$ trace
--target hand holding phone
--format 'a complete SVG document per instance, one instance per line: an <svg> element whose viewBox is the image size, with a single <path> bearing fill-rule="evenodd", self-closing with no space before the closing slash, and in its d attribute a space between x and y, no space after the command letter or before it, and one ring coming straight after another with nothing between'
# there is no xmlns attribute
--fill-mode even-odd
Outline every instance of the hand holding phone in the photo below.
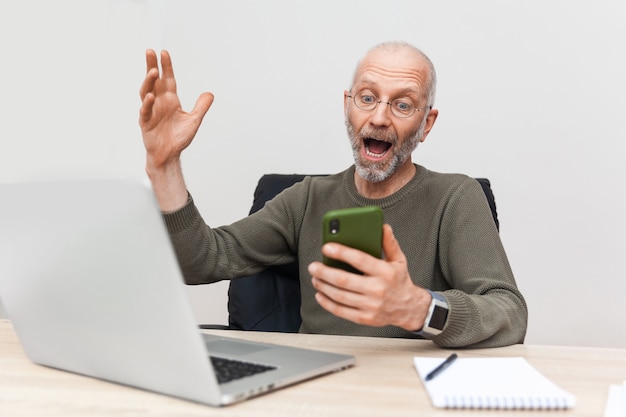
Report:
<svg viewBox="0 0 626 417"><path fill-rule="evenodd" d="M382 258L382 238L383 212L379 207L373 206L361 207L332 210L326 213L323 218L323 243L336 242L360 250L378 258ZM334 267L343 269L350 272L362 274L357 268L343 262L324 256L323 259L324 264Z"/></svg>

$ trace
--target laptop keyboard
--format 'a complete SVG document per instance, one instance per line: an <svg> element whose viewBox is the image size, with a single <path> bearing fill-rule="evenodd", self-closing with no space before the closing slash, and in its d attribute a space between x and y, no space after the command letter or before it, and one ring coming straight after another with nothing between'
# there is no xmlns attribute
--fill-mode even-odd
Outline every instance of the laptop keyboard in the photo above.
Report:
<svg viewBox="0 0 626 417"><path fill-rule="evenodd" d="M276 369L276 367L248 362L223 358L219 357L210 356L211 361L219 384L225 383L271 370Z"/></svg>

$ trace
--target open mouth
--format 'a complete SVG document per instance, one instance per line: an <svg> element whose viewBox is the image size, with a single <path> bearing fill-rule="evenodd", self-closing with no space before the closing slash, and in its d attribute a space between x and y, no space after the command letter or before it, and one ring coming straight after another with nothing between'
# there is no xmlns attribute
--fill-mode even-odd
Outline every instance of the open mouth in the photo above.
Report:
<svg viewBox="0 0 626 417"><path fill-rule="evenodd" d="M380 158L384 156L392 146L391 143L371 138L365 138L364 141L365 152L369 157L376 158Z"/></svg>

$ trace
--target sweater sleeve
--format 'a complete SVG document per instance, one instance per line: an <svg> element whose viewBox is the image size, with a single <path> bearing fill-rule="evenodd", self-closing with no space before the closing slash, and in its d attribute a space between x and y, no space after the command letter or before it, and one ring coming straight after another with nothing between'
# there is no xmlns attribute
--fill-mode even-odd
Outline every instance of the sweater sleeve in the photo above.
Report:
<svg viewBox="0 0 626 417"><path fill-rule="evenodd" d="M436 344L447 347L498 347L523 342L526 333L528 312L526 303L516 284L512 271L480 185L472 179L468 178L452 193L442 216L439 240L440 267L449 289L440 292L446 299L450 307L448 319L444 332L433 339Z"/></svg>
<svg viewBox="0 0 626 417"><path fill-rule="evenodd" d="M190 196L187 204L176 212L162 214L167 229L186 283L191 285L206 284L248 275L261 271L270 265L287 264L295 259L295 221L285 221L288 217L284 213L290 209L284 204L289 200L276 198L271 208L265 208L230 225L212 228L206 224Z"/></svg>

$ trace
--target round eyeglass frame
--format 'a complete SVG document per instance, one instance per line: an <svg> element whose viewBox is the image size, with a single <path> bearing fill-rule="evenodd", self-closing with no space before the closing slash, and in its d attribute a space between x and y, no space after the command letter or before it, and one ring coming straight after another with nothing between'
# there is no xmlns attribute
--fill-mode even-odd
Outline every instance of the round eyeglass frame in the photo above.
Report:
<svg viewBox="0 0 626 417"><path fill-rule="evenodd" d="M393 100L390 102L379 100L376 96L372 94L367 94L374 99L371 103L367 103L366 107L362 107L364 103L359 104L357 100L357 94L346 94L346 96L352 99L356 107L364 111L371 111L375 110L380 103L389 105L391 110L392 114L400 118L407 118L411 117L418 111L424 111L424 108L420 108L413 106L413 111L409 114L405 114L400 112L393 104L397 102L405 103L398 99Z"/></svg>

